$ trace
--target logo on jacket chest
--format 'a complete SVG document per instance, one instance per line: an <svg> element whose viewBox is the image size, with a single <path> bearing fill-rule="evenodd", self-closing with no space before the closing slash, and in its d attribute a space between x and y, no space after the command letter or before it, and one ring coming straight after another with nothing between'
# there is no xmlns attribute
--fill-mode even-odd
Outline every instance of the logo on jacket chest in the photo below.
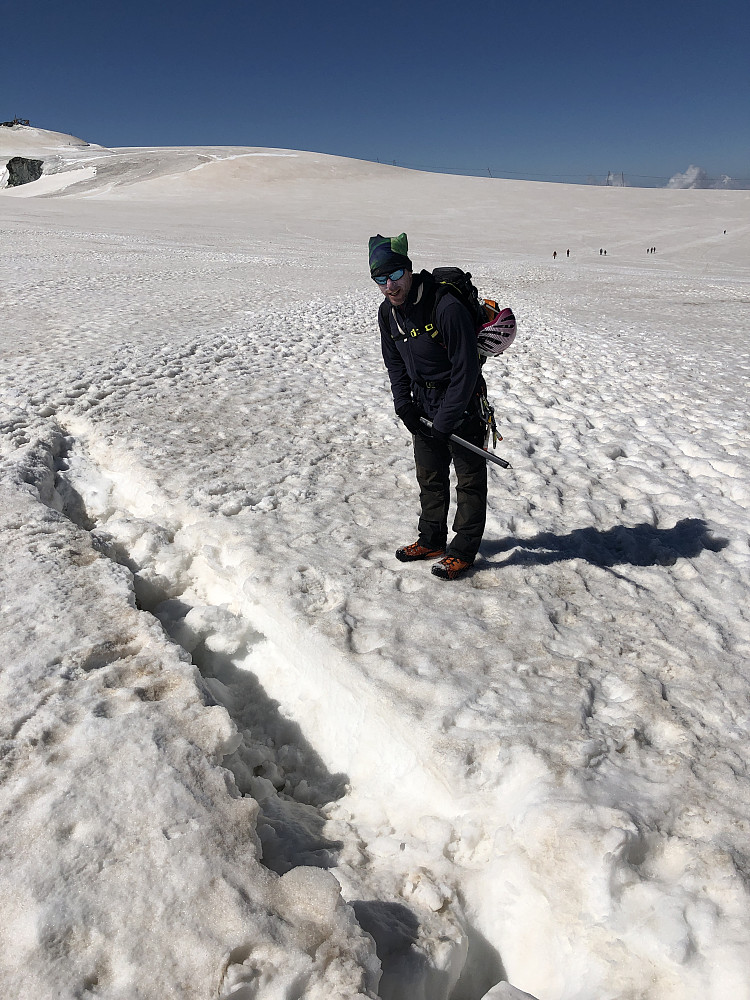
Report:
<svg viewBox="0 0 750 1000"><path fill-rule="evenodd" d="M409 336L413 338L418 337L422 333L427 333L431 335L435 333L435 327L432 323L428 323L423 328L413 327L409 332Z"/></svg>
<svg viewBox="0 0 750 1000"><path fill-rule="evenodd" d="M411 338L416 338L425 333L434 338L437 334L437 330L434 324L430 322L426 323L423 327L416 326L409 323L402 325L396 316L396 324L399 331L404 339Z"/></svg>

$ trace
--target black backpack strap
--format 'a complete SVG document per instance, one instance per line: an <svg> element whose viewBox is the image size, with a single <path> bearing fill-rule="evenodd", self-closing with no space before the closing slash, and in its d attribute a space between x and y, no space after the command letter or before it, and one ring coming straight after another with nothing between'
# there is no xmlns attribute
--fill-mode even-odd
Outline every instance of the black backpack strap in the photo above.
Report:
<svg viewBox="0 0 750 1000"><path fill-rule="evenodd" d="M465 299L461 289L448 280L443 280L437 285L436 292L435 301L432 312L431 324L434 331L431 335L447 352L447 348L438 329L436 317L438 304L445 294L452 293L459 303L461 303L471 315L471 310ZM479 352L480 367L485 363L486 357ZM467 278L471 279L471 275L467 272ZM443 270L455 270L447 268Z"/></svg>
<svg viewBox="0 0 750 1000"><path fill-rule="evenodd" d="M439 303L443 296L451 291L451 286L447 282L442 282L436 286L435 297L431 315L431 325L434 331L431 335L441 347L447 350L446 346L444 342L437 326L437 308Z"/></svg>

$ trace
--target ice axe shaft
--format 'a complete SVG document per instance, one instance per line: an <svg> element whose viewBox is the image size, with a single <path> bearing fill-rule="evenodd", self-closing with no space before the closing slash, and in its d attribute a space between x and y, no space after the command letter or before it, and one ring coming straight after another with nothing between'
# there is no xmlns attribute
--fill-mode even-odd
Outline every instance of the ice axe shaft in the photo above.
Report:
<svg viewBox="0 0 750 1000"><path fill-rule="evenodd" d="M462 438L454 434L450 434L449 440L481 456L486 460L506 469L512 468L510 463L490 453L484 449L474 445ZM432 422L425 417L420 417L421 422L432 429Z"/></svg>

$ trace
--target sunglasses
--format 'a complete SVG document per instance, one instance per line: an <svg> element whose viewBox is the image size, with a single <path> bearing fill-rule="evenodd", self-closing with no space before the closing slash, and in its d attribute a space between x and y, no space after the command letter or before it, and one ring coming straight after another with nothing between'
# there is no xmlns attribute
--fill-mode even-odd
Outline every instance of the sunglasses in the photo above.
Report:
<svg viewBox="0 0 750 1000"><path fill-rule="evenodd" d="M402 278L405 272L405 268L401 268L387 275L376 276L373 280L378 284L382 286L386 285L389 279L395 282Z"/></svg>

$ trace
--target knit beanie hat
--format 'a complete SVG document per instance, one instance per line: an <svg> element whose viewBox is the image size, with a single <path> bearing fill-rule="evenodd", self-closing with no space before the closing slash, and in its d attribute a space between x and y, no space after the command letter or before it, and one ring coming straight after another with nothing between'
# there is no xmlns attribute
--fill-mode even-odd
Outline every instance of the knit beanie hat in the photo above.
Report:
<svg viewBox="0 0 750 1000"><path fill-rule="evenodd" d="M412 270L412 263L408 256L407 234L403 233L396 237L385 237L379 234L370 238L369 243L369 263L371 278L389 274L394 271L401 268Z"/></svg>

